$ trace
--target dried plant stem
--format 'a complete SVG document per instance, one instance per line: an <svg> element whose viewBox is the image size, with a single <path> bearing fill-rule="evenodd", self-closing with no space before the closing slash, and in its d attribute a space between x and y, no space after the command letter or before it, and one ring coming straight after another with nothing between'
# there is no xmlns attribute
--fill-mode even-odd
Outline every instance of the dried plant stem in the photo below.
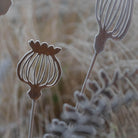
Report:
<svg viewBox="0 0 138 138"><path fill-rule="evenodd" d="M34 100L32 100L32 105L30 117L29 130L28 138L32 138L33 131L34 117L36 106L36 101Z"/></svg>
<svg viewBox="0 0 138 138"><path fill-rule="evenodd" d="M91 61L91 63L88 71L83 84L82 86L81 93L84 93L86 88L87 81L89 78L92 70L95 62L96 60L96 58L98 54L97 55L96 51Z"/></svg>

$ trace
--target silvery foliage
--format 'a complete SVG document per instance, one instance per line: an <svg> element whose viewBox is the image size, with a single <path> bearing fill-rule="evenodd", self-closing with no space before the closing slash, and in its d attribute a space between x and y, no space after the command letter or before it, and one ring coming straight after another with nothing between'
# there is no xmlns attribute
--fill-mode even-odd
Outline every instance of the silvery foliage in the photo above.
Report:
<svg viewBox="0 0 138 138"><path fill-rule="evenodd" d="M115 71L113 78L110 81L109 77L103 69L99 73L99 79L100 79L102 83L102 87L95 81L91 81L90 79L87 83L87 88L90 93L90 97L88 97L84 94L82 94L78 91L77 90L74 94L75 101L77 105L76 107L73 106L68 104L64 104L63 108L63 112L61 116L63 120L64 121L61 121L57 119L53 119L51 124L47 127L48 134L44 134L44 138L91 138L102 135L103 133L107 134L110 130L111 114L116 112L122 105L127 106L128 104L129 106L132 101L137 100L137 92L135 92L129 88L125 92L115 91L118 87L118 82L122 80L122 81L126 78L130 78L134 76L135 75L136 76L138 71L136 69L132 74L127 71L125 71L122 75L119 71Z"/></svg>

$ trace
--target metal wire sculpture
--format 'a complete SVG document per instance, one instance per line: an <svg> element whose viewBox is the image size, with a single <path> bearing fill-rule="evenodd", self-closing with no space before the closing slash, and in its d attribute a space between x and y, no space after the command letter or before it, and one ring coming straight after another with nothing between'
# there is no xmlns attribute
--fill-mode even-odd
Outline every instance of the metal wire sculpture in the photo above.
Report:
<svg viewBox="0 0 138 138"><path fill-rule="evenodd" d="M25 54L19 62L17 68L17 72L19 79L30 86L30 89L28 93L31 99L35 100L39 98L41 94L41 89L46 87L47 88L53 86L57 83L61 76L61 69L60 64L58 60L55 55L56 54L61 50L61 49L57 47L55 49L52 45L48 45L48 44L44 42L41 45L39 41L34 42L32 39L29 43L32 50Z"/></svg>
<svg viewBox="0 0 138 138"><path fill-rule="evenodd" d="M41 95L41 89L44 88L48 88L54 86L59 80L61 76L61 69L60 64L58 60L55 55L62 49L57 47L55 49L53 45L49 45L45 42L41 43L41 45L39 41L36 41L30 40L29 43L32 50L31 50L25 54L19 62L17 66L17 74L20 80L29 85L30 86L30 90L28 92L29 95L32 100L32 107L30 117L29 131L28 138L32 138L33 128L34 117L36 101Z"/></svg>
<svg viewBox="0 0 138 138"><path fill-rule="evenodd" d="M116 40L120 40L125 36L127 32L131 22L133 6L133 1L135 0L97 0L96 7L96 16L99 27L99 31L97 35L95 40L95 44L94 47L97 53L101 52L104 48L105 43L108 38L110 38Z"/></svg>
<svg viewBox="0 0 138 138"><path fill-rule="evenodd" d="M134 0L97 0L96 3L96 18L99 26L99 30L98 33L95 38L94 43L94 48L95 52L93 58L92 58L90 66L84 81L81 91L81 93L84 93L86 88L86 85L87 81L89 78L95 62L98 54L104 50L105 44L107 39L121 40L126 34L130 25L131 21L133 8Z"/></svg>

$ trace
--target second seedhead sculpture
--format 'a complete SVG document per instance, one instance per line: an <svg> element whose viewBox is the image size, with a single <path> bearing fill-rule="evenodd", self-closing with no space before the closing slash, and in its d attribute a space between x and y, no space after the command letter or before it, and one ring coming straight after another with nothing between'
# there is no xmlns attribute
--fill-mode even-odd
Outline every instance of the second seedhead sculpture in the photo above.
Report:
<svg viewBox="0 0 138 138"><path fill-rule="evenodd" d="M99 25L98 32L95 38L94 43L94 53L95 51L93 58L92 58L90 66L83 84L81 91L81 93L83 93L85 92L87 80L89 79L90 75L94 65L96 59L98 54L104 50L105 44L108 39L121 40L125 36L127 32L131 22L134 0L97 0L96 3L96 17L98 25Z"/></svg>

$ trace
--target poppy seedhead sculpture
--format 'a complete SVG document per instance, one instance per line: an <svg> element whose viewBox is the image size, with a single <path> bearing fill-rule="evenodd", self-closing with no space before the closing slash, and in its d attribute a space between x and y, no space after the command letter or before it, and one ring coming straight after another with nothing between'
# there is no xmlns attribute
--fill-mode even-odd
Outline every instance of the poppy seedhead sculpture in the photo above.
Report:
<svg viewBox="0 0 138 138"><path fill-rule="evenodd" d="M58 60L55 55L61 50L61 48L55 47L52 45L47 45L49 44L45 42L41 43L38 41L36 41L30 40L29 43L31 50L25 54L19 62L17 66L17 74L20 80L29 85L30 87L30 91L29 89L28 93L31 99L36 100L41 96L41 89L44 88L48 88L54 86L59 80L61 76L61 69L60 64Z"/></svg>

